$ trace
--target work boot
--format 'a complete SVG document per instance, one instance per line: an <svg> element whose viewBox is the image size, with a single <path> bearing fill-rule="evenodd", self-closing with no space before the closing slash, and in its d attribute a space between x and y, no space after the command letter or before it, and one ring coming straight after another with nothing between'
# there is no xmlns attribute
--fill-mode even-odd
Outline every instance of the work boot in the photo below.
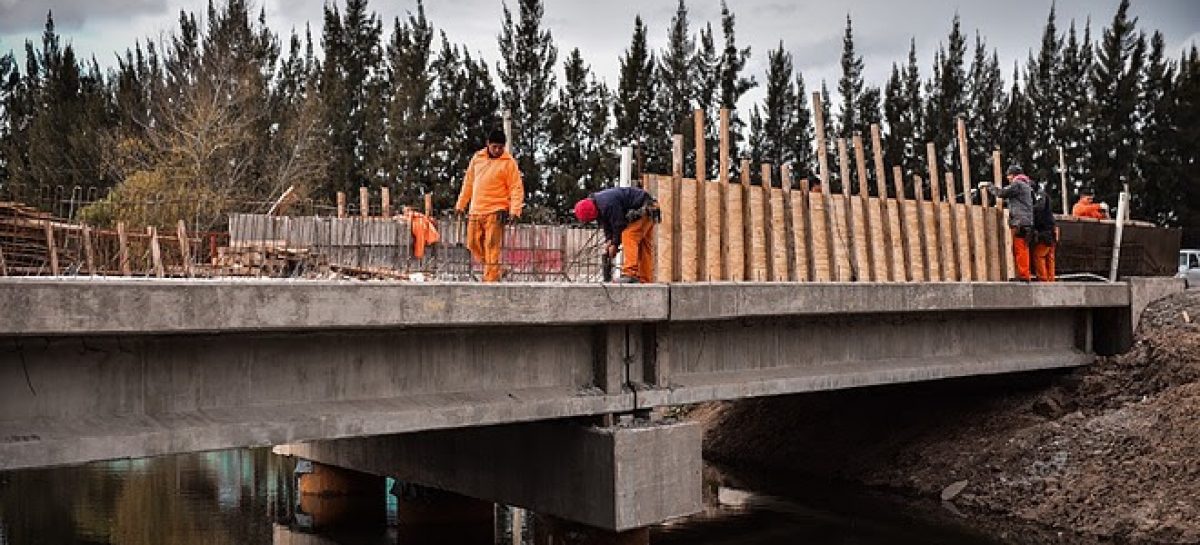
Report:
<svg viewBox="0 0 1200 545"><path fill-rule="evenodd" d="M629 284L636 284L640 281L635 277L620 277L614 281L614 283Z"/></svg>

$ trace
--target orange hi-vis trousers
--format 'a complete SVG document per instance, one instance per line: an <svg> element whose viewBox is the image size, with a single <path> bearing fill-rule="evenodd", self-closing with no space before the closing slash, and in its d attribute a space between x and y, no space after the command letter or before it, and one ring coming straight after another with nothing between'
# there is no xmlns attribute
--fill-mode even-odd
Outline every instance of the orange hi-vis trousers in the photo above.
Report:
<svg viewBox="0 0 1200 545"><path fill-rule="evenodd" d="M654 259L653 240L655 224L650 217L642 217L627 226L621 233L621 243L624 254L622 269L622 275L628 277L636 277L640 283L652 283L654 279Z"/></svg>
<svg viewBox="0 0 1200 545"><path fill-rule="evenodd" d="M1030 268L1030 255L1028 239L1019 235L1019 228L1010 228L1012 236L1012 246L1015 272L1018 279L1028 281L1031 279Z"/></svg>
<svg viewBox="0 0 1200 545"><path fill-rule="evenodd" d="M1035 244L1034 253L1034 266L1038 281L1045 282L1054 282L1056 277L1055 266L1055 244Z"/></svg>
<svg viewBox="0 0 1200 545"><path fill-rule="evenodd" d="M483 282L498 282L502 276L502 246L504 234L504 224L496 213L469 215L467 234L467 246L473 258L483 264Z"/></svg>

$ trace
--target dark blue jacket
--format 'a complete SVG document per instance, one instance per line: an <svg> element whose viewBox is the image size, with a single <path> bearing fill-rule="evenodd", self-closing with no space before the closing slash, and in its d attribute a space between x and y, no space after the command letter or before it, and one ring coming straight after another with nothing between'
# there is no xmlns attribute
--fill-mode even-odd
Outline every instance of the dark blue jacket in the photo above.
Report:
<svg viewBox="0 0 1200 545"><path fill-rule="evenodd" d="M614 244L620 244L620 235L628 224L625 216L627 211L641 208L649 201L650 197L648 193L642 189L633 187L618 187L598 191L590 196L597 206L598 214L598 221L604 231L607 240Z"/></svg>

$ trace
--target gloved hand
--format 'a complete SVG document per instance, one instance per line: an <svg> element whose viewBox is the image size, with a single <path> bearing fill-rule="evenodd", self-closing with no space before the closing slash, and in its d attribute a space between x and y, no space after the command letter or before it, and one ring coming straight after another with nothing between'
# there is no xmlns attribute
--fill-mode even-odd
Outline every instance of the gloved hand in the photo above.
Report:
<svg viewBox="0 0 1200 545"><path fill-rule="evenodd" d="M510 217L509 213L505 210L501 210L496 213L496 215L500 222L505 224L509 223Z"/></svg>
<svg viewBox="0 0 1200 545"><path fill-rule="evenodd" d="M982 182L976 185L979 191L986 191L990 189L991 184L986 182Z"/></svg>
<svg viewBox="0 0 1200 545"><path fill-rule="evenodd" d="M1100 208L1106 212L1108 212L1110 208L1108 204L1109 203L1103 202L1099 204Z"/></svg>
<svg viewBox="0 0 1200 545"><path fill-rule="evenodd" d="M628 210L625 214L625 218L628 223L632 223L642 217L644 213L644 208L637 208Z"/></svg>

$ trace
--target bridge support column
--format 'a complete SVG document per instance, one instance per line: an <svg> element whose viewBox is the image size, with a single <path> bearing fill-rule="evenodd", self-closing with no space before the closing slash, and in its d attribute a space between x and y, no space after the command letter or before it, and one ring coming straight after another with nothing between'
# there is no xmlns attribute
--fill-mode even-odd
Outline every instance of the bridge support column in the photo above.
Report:
<svg viewBox="0 0 1200 545"><path fill-rule="evenodd" d="M385 518L385 479L380 476L323 464L304 459L298 462L295 472L299 497L299 509L297 515L297 524L307 529L329 528L347 524L370 523L381 523Z"/></svg>
<svg viewBox="0 0 1200 545"><path fill-rule="evenodd" d="M276 447L278 452L430 486L489 501L523 507L532 511L605 530L620 532L645 527L675 517L691 514L701 510L701 428L695 423L652 424L597 428L566 422L541 422L316 442Z"/></svg>

